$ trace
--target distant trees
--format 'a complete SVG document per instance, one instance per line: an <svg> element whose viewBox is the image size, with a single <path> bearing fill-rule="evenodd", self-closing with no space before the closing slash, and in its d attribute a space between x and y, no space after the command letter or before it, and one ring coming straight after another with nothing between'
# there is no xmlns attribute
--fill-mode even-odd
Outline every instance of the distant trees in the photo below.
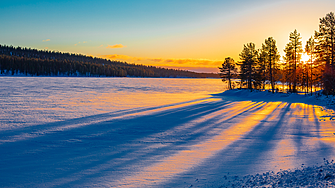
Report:
<svg viewBox="0 0 335 188"><path fill-rule="evenodd" d="M222 67L219 67L220 71L220 75L222 79L223 82L228 81L228 85L229 89L232 89L232 86L231 81L232 77L236 74L237 68L236 69L236 64L233 58L229 57L228 56L222 64Z"/></svg>
<svg viewBox="0 0 335 188"><path fill-rule="evenodd" d="M112 61L106 59L98 58L77 54L73 54L38 50L34 49L0 45L0 74L22 74L34 76L38 76L42 75L47 76L92 76L123 77L127 76L138 77L192 77L196 78L213 77L219 78L219 74L203 73L197 73L188 71L162 68L150 66L130 64L126 63L127 62Z"/></svg>

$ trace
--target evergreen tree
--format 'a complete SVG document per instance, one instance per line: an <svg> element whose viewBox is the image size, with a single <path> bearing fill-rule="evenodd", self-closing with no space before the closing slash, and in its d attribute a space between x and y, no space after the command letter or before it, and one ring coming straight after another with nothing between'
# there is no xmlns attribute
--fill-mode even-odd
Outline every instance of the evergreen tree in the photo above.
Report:
<svg viewBox="0 0 335 188"><path fill-rule="evenodd" d="M335 39L335 20L334 13L330 11L325 17L320 19L319 30L316 34L317 42L318 40L316 47L317 51L317 55L318 61L323 63L325 68L324 69L323 78L324 92L327 94L335 94Z"/></svg>
<svg viewBox="0 0 335 188"><path fill-rule="evenodd" d="M247 88L251 90L252 90L252 81L254 80L255 68L256 70L258 52L255 48L255 44L251 42L245 45L242 51L239 55L242 62L241 63L241 80L245 78L246 76L247 80Z"/></svg>
<svg viewBox="0 0 335 188"><path fill-rule="evenodd" d="M19 47L15 48L12 46L0 45L0 74L17 74L19 73L34 76L42 75L47 76L58 76L62 75L75 76L113 76L122 77L126 76L145 77L202 77L200 78L211 77L219 78L219 74L209 73L197 73L188 71L173 69L169 69L157 67L141 65L129 64L125 62L114 61L77 54L73 54L57 52L53 52L45 50L28 49Z"/></svg>
<svg viewBox="0 0 335 188"><path fill-rule="evenodd" d="M274 84L275 80L274 79L274 71L276 67L277 62L279 61L280 57L276 44L276 41L271 37L269 37L269 38L265 40L265 45L263 45L264 51L266 55L266 61L269 73L269 78L271 85L272 92L274 93Z"/></svg>
<svg viewBox="0 0 335 188"><path fill-rule="evenodd" d="M288 63L291 71L292 71L290 75L291 76L290 83L293 83L293 87L292 89L290 84L290 91L293 92L297 92L297 65L300 61L302 53L302 44L301 40L300 33L297 32L297 30L294 30L294 32L291 32L289 38L289 42L286 46L284 50L286 63Z"/></svg>
<svg viewBox="0 0 335 188"><path fill-rule="evenodd" d="M235 62L233 58L227 57L223 63L221 68L220 66L219 68L221 73L220 74L223 82L228 81L228 85L230 90L232 89L231 80L232 77L235 73L237 71Z"/></svg>
<svg viewBox="0 0 335 188"><path fill-rule="evenodd" d="M255 84L260 86L260 88L265 89L265 84L267 77L266 61L266 57L267 55L265 51L265 47L263 43L262 46L262 48L258 50L258 58L257 56L258 65L256 69L256 74L255 79L257 83L258 84Z"/></svg>
<svg viewBox="0 0 335 188"><path fill-rule="evenodd" d="M309 81L311 89L311 95L313 91L313 62L316 50L315 49L315 41L313 36L312 35L306 43L305 50L306 54L310 56L310 69L309 67L310 72L310 76L306 76L309 77ZM307 83L307 92L308 90L308 81ZM308 71L307 74L308 75Z"/></svg>

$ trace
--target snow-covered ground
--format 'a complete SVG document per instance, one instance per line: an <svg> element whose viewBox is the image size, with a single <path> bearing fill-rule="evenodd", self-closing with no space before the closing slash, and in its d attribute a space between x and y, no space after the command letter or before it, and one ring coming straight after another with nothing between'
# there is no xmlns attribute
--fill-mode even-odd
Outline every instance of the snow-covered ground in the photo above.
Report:
<svg viewBox="0 0 335 188"><path fill-rule="evenodd" d="M189 93L174 95L181 97L178 101L172 100L168 103L158 103L159 98L151 98L157 103L146 106L116 110L111 107L101 107L104 103L88 108L85 112L65 104L58 97L51 107L47 105L42 108L41 114L30 115L28 111L22 110L15 103L25 104L22 108L32 105L34 111L36 103L41 104L32 95L28 95L33 103L19 101L31 89L27 88L19 92L2 91L0 98L4 104L7 95L12 95L12 102L1 106L7 112L1 116L3 127L0 131L0 187L240 187L244 186L249 187L284 187L295 186L330 187L334 185L334 164L324 161L335 159L335 130L333 118L334 114L330 107L331 103L319 97L314 97L263 92L251 92L244 90L227 91L219 94L198 96L186 100ZM22 123L25 118L44 117L43 111L47 109L63 112L54 120L47 119L28 124ZM44 90L32 91L41 98L42 105L55 98L57 89L45 95ZM81 85L79 91L73 101L64 99L75 103L81 96L87 99L94 89L87 92ZM20 121L20 126L15 126L15 116L10 116L11 112L15 113ZM150 84L145 87L138 83L137 88L152 91ZM107 102L108 91L106 95L94 94ZM67 111L76 116L72 118L63 114ZM96 91L99 85L96 81L93 85ZM74 92L79 86L69 88ZM66 95L58 94L63 97L71 92L63 91ZM133 93L144 94L137 90ZM8 114L10 121L5 121ZM155 96L149 94L140 96ZM120 100L114 102L120 105ZM100 107L105 110L95 110ZM37 82L36 87L42 83ZM169 86L169 91L174 88Z"/></svg>
<svg viewBox="0 0 335 188"><path fill-rule="evenodd" d="M276 173L272 172L268 172L261 174L249 175L241 177L235 176L224 176L224 180L219 187L281 187L308 187L312 188L317 187L335 187L335 164L326 160L324 164L319 166L307 167L302 166L298 169L282 170Z"/></svg>

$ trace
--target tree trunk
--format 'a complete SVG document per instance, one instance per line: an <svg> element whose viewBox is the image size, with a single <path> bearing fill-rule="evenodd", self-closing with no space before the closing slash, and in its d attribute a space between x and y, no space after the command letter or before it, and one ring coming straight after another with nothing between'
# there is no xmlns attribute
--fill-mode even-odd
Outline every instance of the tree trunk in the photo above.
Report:
<svg viewBox="0 0 335 188"><path fill-rule="evenodd" d="M331 82L332 89L331 94L334 95L335 93L335 83L334 78L335 80L334 75L335 77L334 71L335 67L333 66L335 66L334 53L335 52L334 47L334 32L331 28L331 44L332 48L331 55L331 75L332 81L331 79L332 83Z"/></svg>
<svg viewBox="0 0 335 188"><path fill-rule="evenodd" d="M297 61L296 63L297 55L296 46L295 49L294 54L295 52L294 57L294 63L293 78L293 92L296 93L297 92L296 89L296 67Z"/></svg>
<svg viewBox="0 0 335 188"><path fill-rule="evenodd" d="M230 68L229 66L228 73L228 78L229 86L229 90L233 89L232 88L231 83L231 77Z"/></svg>
<svg viewBox="0 0 335 188"><path fill-rule="evenodd" d="M270 79L271 85L272 93L274 93L274 86L273 81L272 66L272 56L270 56L270 60L269 64L270 68L269 73L270 71Z"/></svg>
<svg viewBox="0 0 335 188"><path fill-rule="evenodd" d="M310 66L311 72L311 78L310 76L311 84L311 96L313 93L313 80L312 77L313 79L312 74L313 76L312 71L313 73L312 68L312 63L313 63L312 59L313 55L312 57L312 50L311 53L311 68Z"/></svg>
<svg viewBox="0 0 335 188"><path fill-rule="evenodd" d="M251 76L252 68L251 64L253 63L249 62L248 69L248 89L252 90L252 86L251 83L252 79Z"/></svg>

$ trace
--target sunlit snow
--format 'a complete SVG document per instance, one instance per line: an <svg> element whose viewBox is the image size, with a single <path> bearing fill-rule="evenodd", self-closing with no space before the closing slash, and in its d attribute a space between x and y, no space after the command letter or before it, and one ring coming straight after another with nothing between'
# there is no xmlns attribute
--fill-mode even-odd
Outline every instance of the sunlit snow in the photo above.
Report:
<svg viewBox="0 0 335 188"><path fill-rule="evenodd" d="M111 78L42 78L0 77L2 89L0 93L1 120L0 135L0 187L150 187L201 187L226 185L233 177L259 174L270 171L275 171L268 176L275 177L275 173L281 170L300 168L302 164L306 166L323 165L324 159L334 159L335 131L332 110L318 105L319 101L315 97L234 90L221 93L224 89L220 79L185 79ZM259 175L247 178L260 179Z"/></svg>

